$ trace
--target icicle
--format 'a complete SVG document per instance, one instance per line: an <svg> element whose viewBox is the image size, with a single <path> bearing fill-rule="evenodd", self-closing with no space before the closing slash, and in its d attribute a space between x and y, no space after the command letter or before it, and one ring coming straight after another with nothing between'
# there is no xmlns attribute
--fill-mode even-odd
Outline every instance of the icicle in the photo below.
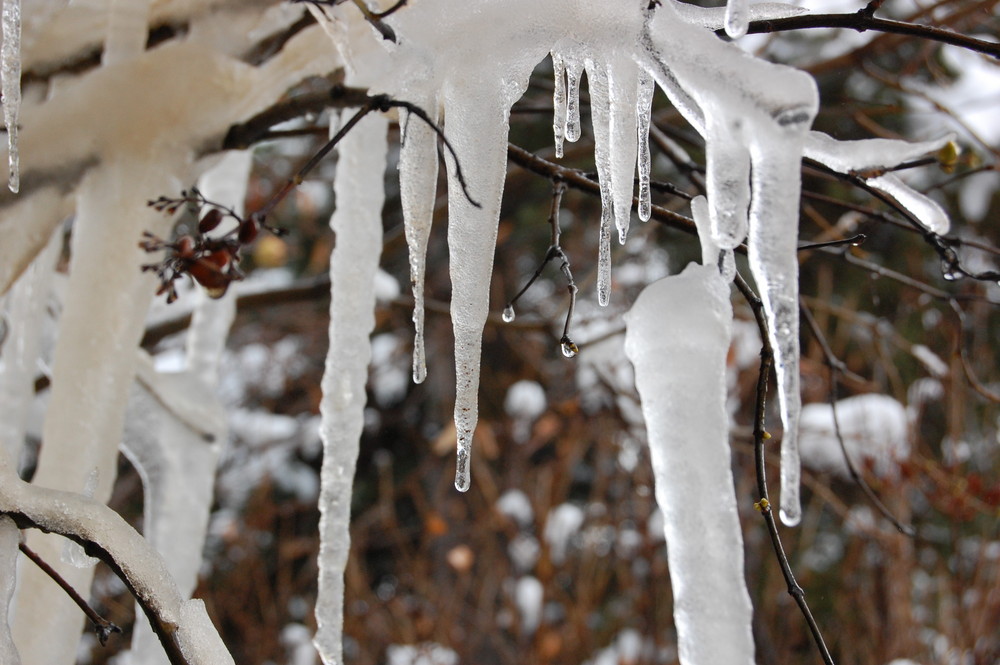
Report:
<svg viewBox="0 0 1000 665"><path fill-rule="evenodd" d="M638 216L642 222L648 221L651 215L651 199L650 184L651 158L649 144L649 133L653 95L655 90L655 81L644 68L640 68L639 73L636 111L637 119L637 134L638 144L637 165L639 182L638 195Z"/></svg>
<svg viewBox="0 0 1000 665"><path fill-rule="evenodd" d="M134 374L135 350L143 334L145 315L155 289L152 275L142 273L139 266L148 259L135 244L144 229L162 236L168 232L170 219L148 207L138 192L169 191L173 178L170 164L144 158L142 162L121 158L108 161L89 173L78 189L70 271L54 356L49 406L43 430L44 445L33 482L41 486L80 492L91 469L98 468L99 484L93 498L98 502L107 502L114 481L128 392ZM27 566L18 593L14 635L26 663L60 663L72 661L76 643L51 639L36 628L43 622L58 634L78 633L82 620L79 611L45 575ZM32 532L28 542L75 587L87 589L94 571L63 567L59 561L63 539ZM113 269L109 269L108 257L114 257Z"/></svg>
<svg viewBox="0 0 1000 665"><path fill-rule="evenodd" d="M16 194L19 190L18 123L21 100L20 80L21 76L20 42L21 38L21 13L20 0L3 0L2 21L3 45L0 54L0 78L2 78L2 98L5 122L7 128L9 152L9 189Z"/></svg>
<svg viewBox="0 0 1000 665"><path fill-rule="evenodd" d="M869 185L887 194L908 211L927 229L933 233L944 234L948 232L950 225L950 221L947 214L938 203L926 196L914 190L901 181L897 176L888 173L879 177L866 180Z"/></svg>
<svg viewBox="0 0 1000 665"><path fill-rule="evenodd" d="M481 356L481 339L489 308L489 293L501 201L506 172L509 105L496 90L448 86L445 95L445 114L448 136L455 148L471 194L481 207L474 207L468 200L458 180L454 160L447 160L449 175L449 220L448 237L452 291L451 314L455 337L456 399L454 412L457 435L456 489L468 491L471 481L470 461L472 441L478 418L478 392Z"/></svg>
<svg viewBox="0 0 1000 665"><path fill-rule="evenodd" d="M371 353L370 334L374 327L374 283L382 247L381 212L384 200L383 183L387 151L387 120L380 114L366 116L342 141L335 184L336 208L330 223L337 237L331 260L330 344L323 380L322 422L323 460L321 474L320 521L319 588L316 606L317 632L314 642L325 665L342 665L344 573L350 547L349 524L354 472L364 423L365 390Z"/></svg>
<svg viewBox="0 0 1000 665"><path fill-rule="evenodd" d="M437 151L437 136L433 130L416 117L404 112L401 116L403 131L399 163L400 197L409 252L410 276L414 300L414 308L412 318L414 325L414 339L412 377L415 383L422 383L426 376L425 342L424 335L424 290L427 246L434 213L438 172ZM432 121L438 122L438 104L435 96L427 95L414 102L427 112Z"/></svg>
<svg viewBox="0 0 1000 665"><path fill-rule="evenodd" d="M692 215L696 223L702 250L702 265L715 265L726 283L731 282L735 276L736 269L733 251L729 249L722 249L717 245L711 230L711 224L710 211L707 199L703 196L698 196L691 200Z"/></svg>
<svg viewBox="0 0 1000 665"><path fill-rule="evenodd" d="M774 354L774 362L784 434L781 443L781 481L780 514L782 521L789 526L797 525L802 515L799 498L800 468L798 433L800 414L798 265L797 249L802 135L813 117L810 113L797 127L803 132L797 135L795 126L772 128L758 125L754 130L754 141L751 145L753 192L750 215L749 260L752 273L759 287L768 321L768 331Z"/></svg>
<svg viewBox="0 0 1000 665"><path fill-rule="evenodd" d="M718 110L707 114L706 143L706 186L711 209L712 234L715 242L722 248L729 249L735 248L746 237L750 199L750 154L744 144L743 129L744 119L735 114L728 114Z"/></svg>
<svg viewBox="0 0 1000 665"><path fill-rule="evenodd" d="M732 473L726 402L726 359L730 344L732 317L728 286L715 267L690 264L681 275L665 278L645 288L626 317L625 352L633 365L648 435L657 503L663 513L681 665L753 665L752 608L743 575L743 545Z"/></svg>
<svg viewBox="0 0 1000 665"><path fill-rule="evenodd" d="M636 113L639 69L631 58L618 54L609 59L607 71L608 75L609 139L608 150L615 224L618 231L620 245L625 243L630 223L637 159L638 118Z"/></svg>
<svg viewBox="0 0 1000 665"><path fill-rule="evenodd" d="M566 76L567 96L567 105L565 129L565 140L571 142L577 142L581 135L580 106L580 86L583 63L574 57L563 56Z"/></svg>
<svg viewBox="0 0 1000 665"><path fill-rule="evenodd" d="M911 143L906 141L887 139L868 139L848 141L840 141L818 131L809 131L804 144L804 155L820 162L832 169L842 173L881 169L912 161L937 152L949 143L955 140L955 134L948 134L932 141Z"/></svg>
<svg viewBox="0 0 1000 665"><path fill-rule="evenodd" d="M566 67L563 57L555 52L551 52L553 67L554 83L553 100L553 125L555 152L556 158L564 158L564 141L567 123L567 100L566 77Z"/></svg>
<svg viewBox="0 0 1000 665"><path fill-rule="evenodd" d="M10 629L9 616L17 578L16 571L20 532L17 526L10 517L3 514L0 518L0 571L4 571L0 578L0 661L6 665L20 665L20 657L12 637ZM0 455L4 455L6 451L0 450Z"/></svg>
<svg viewBox="0 0 1000 665"><path fill-rule="evenodd" d="M615 217L612 179L609 92L607 71L604 64L586 60L586 67L591 104L591 114L595 145L595 160L597 168L601 201L601 218L599 232L597 291L599 304L606 307L610 301L611 279L611 235L612 223Z"/></svg>
<svg viewBox="0 0 1000 665"><path fill-rule="evenodd" d="M726 33L730 38L737 39L745 35L748 29L750 20L750 12L748 0L728 0L726 7L725 20L725 29Z"/></svg>

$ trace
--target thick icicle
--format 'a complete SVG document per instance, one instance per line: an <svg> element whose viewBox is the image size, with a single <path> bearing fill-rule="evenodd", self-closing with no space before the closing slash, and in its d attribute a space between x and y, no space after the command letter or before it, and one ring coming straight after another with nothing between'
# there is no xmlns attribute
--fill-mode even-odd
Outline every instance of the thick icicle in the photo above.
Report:
<svg viewBox="0 0 1000 665"><path fill-rule="evenodd" d="M726 402L726 360L731 336L732 314L728 286L715 267L690 264L680 276L667 277L645 288L626 317L625 351L633 365L648 434L657 503L663 513L681 665L753 665L752 608L744 580L742 539L732 474Z"/></svg>
<svg viewBox="0 0 1000 665"><path fill-rule="evenodd" d="M316 606L317 632L314 642L325 665L343 665L342 648L344 573L350 547L349 523L354 473L364 421L368 367L371 355L370 334L374 327L374 283L382 247L381 212L384 200L383 183L387 151L387 120L379 113L364 118L340 143L335 185L336 209L330 222L337 238L330 265L331 289L329 348L323 380L322 421L323 461L321 470L319 584Z"/></svg>
<svg viewBox="0 0 1000 665"><path fill-rule="evenodd" d="M713 109L706 112L706 187L711 208L712 233L717 244L726 249L733 249L746 237L748 221L748 207L750 203L750 154L745 146L743 132L745 119L736 114L726 113L721 109Z"/></svg>
<svg viewBox="0 0 1000 665"><path fill-rule="evenodd" d="M733 251L729 249L721 249L717 244L711 229L710 211L707 199L703 196L698 196L691 200L692 215L695 221L698 232L702 250L702 264L709 266L713 265L717 267L724 280L728 283L732 281L735 276L736 270L734 255Z"/></svg>
<svg viewBox="0 0 1000 665"><path fill-rule="evenodd" d="M636 113L637 105L639 69L633 59L622 54L615 54L608 61L609 142L608 147L614 217L620 243L625 244L630 223L637 159L638 118Z"/></svg>
<svg viewBox="0 0 1000 665"><path fill-rule="evenodd" d="M725 18L725 30L727 35L734 39L744 36L748 30L750 18L749 0L728 0L726 7Z"/></svg>
<svg viewBox="0 0 1000 665"><path fill-rule="evenodd" d="M649 133L651 116L652 102L655 89L655 81L644 68L640 68L638 81L637 102L636 108L638 149L637 153L638 185L638 216L642 222L648 221L651 215L651 196L650 187L651 157L649 145Z"/></svg>
<svg viewBox="0 0 1000 665"><path fill-rule="evenodd" d="M605 63L587 59L586 67L591 104L591 114L595 146L595 159L600 189L601 207L601 217L599 231L597 278L598 303L602 306L607 306L610 300L611 280L611 230L615 216L612 180L610 115L610 107L608 77Z"/></svg>
<svg viewBox="0 0 1000 665"><path fill-rule="evenodd" d="M566 66L563 57L558 53L552 51L551 56L553 67L554 84L553 95L553 124L555 156L561 159L564 155L564 143L567 121L567 99Z"/></svg>
<svg viewBox="0 0 1000 665"><path fill-rule="evenodd" d="M8 618L12 603L15 588L16 576L16 570L20 532L13 520L3 514L0 518L0 571L4 571L0 578L0 661L6 665L20 665L20 657L12 637ZM6 451L0 450L0 455L5 455Z"/></svg>
<svg viewBox="0 0 1000 665"><path fill-rule="evenodd" d="M452 289L451 314L455 337L456 399L454 413L457 435L456 489L468 491L471 481L471 449L473 436L478 420L478 392L481 357L481 339L489 308L489 294L501 201L506 172L509 105L500 92L488 88L448 85L445 94L445 120L449 139L455 147L471 195L481 207L475 207L468 199L458 180L454 160L447 160L449 175L449 221L448 238Z"/></svg>
<svg viewBox="0 0 1000 665"><path fill-rule="evenodd" d="M80 492L92 470L97 469L99 482L93 499L106 502L116 475L118 454L128 392L134 373L135 351L143 334L145 314L155 289L152 275L141 273L140 266L148 258L135 244L144 229L162 236L168 232L170 219L146 206L138 192L170 191L173 168L169 162L135 161L122 157L108 161L90 173L80 186L72 243L72 259L54 356L49 406L43 430L44 445L33 482L41 486ZM83 619L75 605L39 571L26 566L18 595L14 634L25 661L35 663L65 663L75 655L75 641L53 640L36 628L44 623L58 634L78 634ZM65 541L53 536L32 532L28 542L75 587L87 589L94 571L62 566L59 560ZM114 257L114 269L109 269L108 257Z"/></svg>
<svg viewBox="0 0 1000 665"><path fill-rule="evenodd" d="M795 526L801 518L799 494L800 468L798 429L801 407L799 364L799 322L797 241L802 136L812 119L810 115L800 123L784 127L757 126L754 132L755 140L751 145L753 188L750 216L749 259L752 273L758 284L768 322L768 331L774 354L774 362L784 434L781 443L781 480L780 517L786 525Z"/></svg>
<svg viewBox="0 0 1000 665"><path fill-rule="evenodd" d="M3 0L2 21L3 44L0 53L0 78L2 78L2 98L5 122L8 135L9 157L9 189L17 194L20 185L18 143L18 127L21 98L20 80L21 76L21 11L20 0Z"/></svg>
<svg viewBox="0 0 1000 665"><path fill-rule="evenodd" d="M414 325L414 342L412 368L412 375L414 383L422 383L426 376L425 340L424 335L424 290L427 246L434 212L438 171L437 152L437 137L433 129L417 118L407 113L402 113L401 120L403 130L399 164L400 197L409 252L410 277L414 301L414 308L412 318ZM424 109L435 123L438 119L438 104L435 96L429 95L413 102Z"/></svg>

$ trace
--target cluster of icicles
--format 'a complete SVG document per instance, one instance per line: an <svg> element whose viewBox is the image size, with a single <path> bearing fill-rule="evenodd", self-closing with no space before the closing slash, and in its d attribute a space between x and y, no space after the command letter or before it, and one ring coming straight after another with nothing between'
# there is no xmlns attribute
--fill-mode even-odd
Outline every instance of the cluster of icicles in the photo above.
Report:
<svg viewBox="0 0 1000 665"><path fill-rule="evenodd" d="M555 77L554 126L556 156L562 156L563 142L580 138L580 82L587 75L601 201L597 295L602 306L611 299L611 228L626 242L638 170L638 215L645 222L651 215L648 135L653 91L657 85L707 143L707 201L699 200L702 238L727 284L734 277L733 249L746 240L751 270L764 302L775 359L783 433L781 456L781 518L790 526L800 521L797 431L800 411L797 234L801 160L804 154L840 172L866 172L910 160L941 148L948 139L918 144L884 140L841 142L809 129L818 107L814 80L800 71L756 59L712 33L723 27L733 38L745 34L749 20L791 16L806 10L784 4L747 5L746 0L731 0L727 8L705 9L671 1L623 0L511 0L507 1L423 0L386 18L397 39L390 44L349 5L315 13L348 65L348 82L415 103L444 125L474 201L466 196L453 161L448 159L448 234L457 379L455 418L458 443L455 487L465 492L471 484L471 446L477 422L481 337L489 309L489 288L505 174L510 108L523 94L534 66L551 55ZM331 343L324 412L319 632L316 641L325 663L340 663L340 632L350 488L363 416L366 357L353 346ZM426 249L436 195L438 138L426 126L403 114L399 176L415 303L414 382L425 379L423 292ZM338 216L338 241L331 267L334 277L330 335L362 342L371 330L371 319L357 320L358 305L375 303L370 284L337 284L347 274L373 274L381 245L364 239ZM338 205L358 211L381 207L385 123L366 117L362 128L369 140L346 142L341 148ZM911 210L932 232L944 233L949 222L941 208L889 174L868 181Z"/></svg>

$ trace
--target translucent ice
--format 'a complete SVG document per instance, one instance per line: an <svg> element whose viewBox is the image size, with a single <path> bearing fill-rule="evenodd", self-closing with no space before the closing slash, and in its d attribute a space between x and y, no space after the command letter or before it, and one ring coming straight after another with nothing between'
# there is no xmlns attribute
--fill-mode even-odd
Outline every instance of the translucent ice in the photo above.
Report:
<svg viewBox="0 0 1000 665"><path fill-rule="evenodd" d="M612 225L615 220L615 215L610 122L611 118L609 82L606 63L587 59L586 67L591 102L591 116L594 135L595 157L600 190L601 206L601 215L599 229L597 278L598 303L602 306L607 306L610 300L611 282L611 241Z"/></svg>
<svg viewBox="0 0 1000 665"><path fill-rule="evenodd" d="M750 16L748 0L728 0L726 7L725 20L725 30L728 36L735 39L745 35L749 26Z"/></svg>
<svg viewBox="0 0 1000 665"><path fill-rule="evenodd" d="M16 525L10 517L3 515L0 519L0 570L5 571L0 577L0 662L11 665L20 665L20 657L11 635L8 618L15 587L16 578L15 574L20 536L20 532ZM5 454L1 449L0 455Z"/></svg>
<svg viewBox="0 0 1000 665"><path fill-rule="evenodd" d="M567 96L566 67L563 58L559 53L553 52L551 56L553 65L554 87L553 92L553 125L555 152L556 158L562 158L564 154L564 143L567 120Z"/></svg>
<svg viewBox="0 0 1000 665"><path fill-rule="evenodd" d="M623 54L613 54L608 61L609 146L608 146L614 218L621 245L625 243L629 227L637 162L637 147L638 127L637 101L639 85L639 70L633 59Z"/></svg>
<svg viewBox="0 0 1000 665"><path fill-rule="evenodd" d="M406 237L409 248L410 277L414 300L413 322L414 326L414 342L412 375L415 383L422 383L426 376L426 367L424 329L424 290L427 245L432 223L435 202L438 170L437 153L437 137L434 131L415 116L403 112L401 119L403 129L399 163L400 193ZM433 122L438 121L438 104L434 94L417 99L413 102L426 111Z"/></svg>
<svg viewBox="0 0 1000 665"><path fill-rule="evenodd" d="M715 266L691 265L681 275L665 278L645 288L626 317L626 352L633 365L647 428L658 505L663 514L680 660L683 665L752 665L755 661L751 628L752 608L743 577L743 546L732 475L726 402L726 359L730 343L732 315L728 287Z"/></svg>
<svg viewBox="0 0 1000 665"><path fill-rule="evenodd" d="M3 0L2 17L2 25L3 43L0 52L0 78L2 78L2 98L5 122L8 136L9 156L9 187L12 192L18 192L20 185L18 145L18 127L21 98L20 80L21 76L21 7L20 0Z"/></svg>
<svg viewBox="0 0 1000 665"><path fill-rule="evenodd" d="M867 180L868 184L888 195L909 212L928 230L934 233L943 234L948 232L950 225L950 221L947 214L939 204L925 195L911 188L901 181L898 176L888 173L881 176Z"/></svg>
<svg viewBox="0 0 1000 665"><path fill-rule="evenodd" d="M375 279L382 247L381 211L384 199L383 181L387 150L387 120L379 113L364 118L341 142L335 187L337 206L330 223L337 238L330 265L331 287L329 350L323 380L322 420L323 462L321 468L319 586L316 608L317 630L315 643L325 665L342 664L342 643L344 571L350 547L349 522L354 473L364 421L365 392L371 349L369 337L374 327Z"/></svg>
<svg viewBox="0 0 1000 665"><path fill-rule="evenodd" d="M638 215L641 221L648 221L651 214L651 201L650 182L651 160L649 144L649 133L652 101L656 83L644 69L639 69L636 113L637 117L637 138L638 142L637 159L637 164L639 184L638 191Z"/></svg>

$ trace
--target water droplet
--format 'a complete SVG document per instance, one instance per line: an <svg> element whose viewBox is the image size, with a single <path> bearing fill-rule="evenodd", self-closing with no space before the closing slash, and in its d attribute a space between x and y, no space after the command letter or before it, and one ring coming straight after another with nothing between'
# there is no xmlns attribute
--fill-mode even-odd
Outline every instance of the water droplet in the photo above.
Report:
<svg viewBox="0 0 1000 665"><path fill-rule="evenodd" d="M568 358L574 358L579 352L579 348L569 337L563 337L561 341L561 350L563 355Z"/></svg>
<svg viewBox="0 0 1000 665"><path fill-rule="evenodd" d="M515 311L512 305L508 304L504 309L502 314L502 318L504 322L511 323L515 318Z"/></svg>

